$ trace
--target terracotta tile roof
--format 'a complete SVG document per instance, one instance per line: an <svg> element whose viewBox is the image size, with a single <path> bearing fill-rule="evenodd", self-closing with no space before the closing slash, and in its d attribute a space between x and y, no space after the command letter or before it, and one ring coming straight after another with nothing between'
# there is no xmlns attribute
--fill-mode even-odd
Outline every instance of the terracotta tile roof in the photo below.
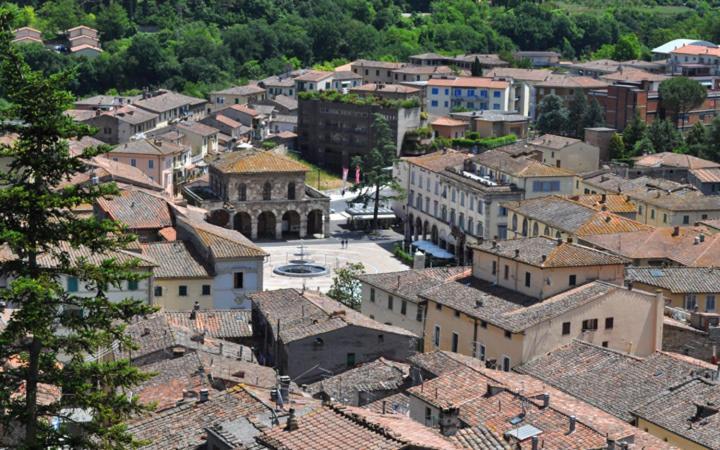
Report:
<svg viewBox="0 0 720 450"><path fill-rule="evenodd" d="M672 191L665 191L658 189L652 189L643 188L626 192L626 194L632 198L667 210L680 212L685 211L712 211L720 215L720 197L713 195L705 195L694 188L685 188Z"/></svg>
<svg viewBox="0 0 720 450"><path fill-rule="evenodd" d="M342 373L308 385L305 391L314 396L320 394L341 403L352 404L359 392L381 395L383 391L392 391L401 388L409 374L409 365L402 363L391 361L381 357L374 361L353 368Z"/></svg>
<svg viewBox="0 0 720 450"><path fill-rule="evenodd" d="M388 272L373 274L365 274L358 277L360 281L369 285L383 290L390 293L410 300L419 301L418 294L441 283L468 276L471 272L471 267L447 267L445 268L434 268L418 269L395 272Z"/></svg>
<svg viewBox="0 0 720 450"><path fill-rule="evenodd" d="M575 341L515 368L518 372L534 376L560 390L626 421L632 420L631 412L669 388L695 377L696 372L709 372L699 360L697 365L674 358L666 354L657 352L646 358L640 358L579 341Z"/></svg>
<svg viewBox="0 0 720 450"><path fill-rule="evenodd" d="M604 81L584 76L575 76L567 74L551 74L544 80L536 83L536 86L546 88L569 88L592 89L604 89L608 87L609 83Z"/></svg>
<svg viewBox="0 0 720 450"><path fill-rule="evenodd" d="M74 121L79 122L85 122L93 118L97 115L96 111L92 110L84 109L69 109L63 112L65 115L71 117Z"/></svg>
<svg viewBox="0 0 720 450"><path fill-rule="evenodd" d="M424 75L431 75L435 74L446 75L455 74L452 68L446 65L438 66L416 65L408 65L391 71L396 74Z"/></svg>
<svg viewBox="0 0 720 450"><path fill-rule="evenodd" d="M176 240L177 238L177 230L173 227L166 227L159 230L158 233L164 240L168 242L172 242Z"/></svg>
<svg viewBox="0 0 720 450"><path fill-rule="evenodd" d="M592 208L599 211L604 209L617 214L638 212L638 207L627 195L613 194L608 194L604 196L601 194L584 194L580 195L569 195L564 197L575 202Z"/></svg>
<svg viewBox="0 0 720 450"><path fill-rule="evenodd" d="M99 52L102 52L103 50L97 46L93 45L85 44L80 44L82 45L75 46L70 48L70 52L73 53L84 50L88 49L95 50Z"/></svg>
<svg viewBox="0 0 720 450"><path fill-rule="evenodd" d="M446 167L453 166L462 166L465 160L471 157L472 155L454 150L446 150L442 151L438 151L421 156L413 157L405 157L403 160L426 169L433 172L442 172Z"/></svg>
<svg viewBox="0 0 720 450"><path fill-rule="evenodd" d="M142 366L142 372L157 374L134 388L132 393L138 396L141 403L147 405L151 403L157 404L154 411L159 412L176 406L177 402L183 400L185 392L192 392L197 400L200 389L211 389L210 383L204 373L200 373L198 369L203 366L197 353L189 353L177 358L165 359Z"/></svg>
<svg viewBox="0 0 720 450"><path fill-rule="evenodd" d="M708 267L717 266L717 262L720 258L720 235L707 235L707 229L700 227L680 227L678 235L673 236L674 232L673 228L667 227L661 227L650 231L583 236L582 240L591 245L630 259L666 259L685 266Z"/></svg>
<svg viewBox="0 0 720 450"><path fill-rule="evenodd" d="M548 134L544 134L532 140L528 141L528 144L541 147L548 148L556 150L561 150L571 145L582 142L581 140L563 136Z"/></svg>
<svg viewBox="0 0 720 450"><path fill-rule="evenodd" d="M625 178L611 173L592 173L590 176L584 177L583 182L590 186L605 190L619 193L634 190L641 188L649 188L671 190L681 188L682 184L668 180L661 179L657 179L645 176L632 179Z"/></svg>
<svg viewBox="0 0 720 450"><path fill-rule="evenodd" d="M262 87L252 84L240 86L234 86L223 90L210 92L209 94L210 96L217 95L239 95L237 96L255 95L264 93L266 91Z"/></svg>
<svg viewBox="0 0 720 450"><path fill-rule="evenodd" d="M574 174L566 170L552 166L546 165L534 159L526 157L514 157L506 152L495 149L486 151L471 158L475 163L513 176L522 177L546 177L569 176L574 176Z"/></svg>
<svg viewBox="0 0 720 450"><path fill-rule="evenodd" d="M465 428L460 430L454 435L449 438L451 442L464 449L481 450L511 450L510 446L483 426L479 425L473 427Z"/></svg>
<svg viewBox="0 0 720 450"><path fill-rule="evenodd" d="M199 122L191 121L185 121L177 123L177 128L183 131L189 131L196 134L203 136L210 136L219 133L219 130L208 125Z"/></svg>
<svg viewBox="0 0 720 450"><path fill-rule="evenodd" d="M368 83L361 86L355 87L350 89L350 92L369 92L392 93L412 94L416 94L420 92L419 88L408 86L396 84L382 84Z"/></svg>
<svg viewBox="0 0 720 450"><path fill-rule="evenodd" d="M157 263L153 270L153 274L156 279L212 279L212 270L205 266L201 258L188 242L180 241L176 241L172 242L155 242L142 245L142 252Z"/></svg>
<svg viewBox="0 0 720 450"><path fill-rule="evenodd" d="M190 318L190 311L163 311L167 321L172 326L177 326L187 328L196 332L206 332L208 336L217 338L228 339L234 339L252 337L253 333L251 315L249 310L228 310L215 309L211 310L203 310L195 311L195 319Z"/></svg>
<svg viewBox="0 0 720 450"><path fill-rule="evenodd" d="M155 191L162 191L162 187L149 177L140 169L127 164L112 160L106 157L97 156L86 162L89 169L84 172L76 174L68 183L78 184L89 183L93 182L93 177L97 177L101 182L114 181L152 190Z"/></svg>
<svg viewBox="0 0 720 450"><path fill-rule="evenodd" d="M673 293L720 293L720 269L701 267L667 267L663 268L653 267L628 267L626 270L626 281L637 282L666 289Z"/></svg>
<svg viewBox="0 0 720 450"><path fill-rule="evenodd" d="M291 111L297 110L298 106L298 101L294 98L283 95L276 95L271 101L288 110Z"/></svg>
<svg viewBox="0 0 720 450"><path fill-rule="evenodd" d="M646 230L652 230L652 227L613 213L609 211L600 211L566 197L556 196L548 196L528 200L506 203L505 207L528 218L577 236L626 232ZM540 233L545 232L541 228Z"/></svg>
<svg viewBox="0 0 720 450"><path fill-rule="evenodd" d="M446 117L439 117L430 123L433 126L445 126L460 127L458 126L468 127L469 123L462 120L458 120Z"/></svg>
<svg viewBox="0 0 720 450"><path fill-rule="evenodd" d="M160 113L169 111L186 106L193 106L205 103L207 103L207 100L188 96L179 93L168 91L164 91L157 95L135 101L134 105L140 108L156 113Z"/></svg>
<svg viewBox="0 0 720 450"><path fill-rule="evenodd" d="M720 167L720 164L707 160L690 155L667 152L651 154L635 158L634 166L647 167L671 167L691 169L698 169L715 168Z"/></svg>
<svg viewBox="0 0 720 450"><path fill-rule="evenodd" d="M698 169L691 169L690 173L702 183L720 183L720 167L712 167L714 168Z"/></svg>
<svg viewBox="0 0 720 450"><path fill-rule="evenodd" d="M242 124L224 115L220 114L217 114L214 116L214 120L229 127L234 128L238 128L243 126Z"/></svg>
<svg viewBox="0 0 720 450"><path fill-rule="evenodd" d="M272 330L273 334L277 335L277 320L281 322L279 336L284 344L350 326L362 327L405 336L414 337L413 333L399 327L382 324L322 294L307 291L303 294L294 289L280 289L272 291L257 292L250 295L254 306L264 315Z"/></svg>
<svg viewBox="0 0 720 450"><path fill-rule="evenodd" d="M102 113L102 115L111 117L117 119L118 121L125 122L132 124L140 124L152 121L158 118L157 114L149 112L131 105L126 105L121 107L108 111Z"/></svg>
<svg viewBox="0 0 720 450"><path fill-rule="evenodd" d="M394 414L409 415L409 396L404 392L399 392L390 396L379 399L364 406L367 409L379 414Z"/></svg>
<svg viewBox="0 0 720 450"><path fill-rule="evenodd" d="M473 77L458 77L451 79L429 79L426 86L454 87L463 88L478 88L501 89L505 89L509 87L509 83L505 81L497 81L489 78Z"/></svg>
<svg viewBox="0 0 720 450"><path fill-rule="evenodd" d="M153 140L145 139L132 141L114 147L110 153L147 155L156 156L166 156L179 154L189 150L189 148L183 145L176 144L171 142L158 139Z"/></svg>
<svg viewBox="0 0 720 450"><path fill-rule="evenodd" d="M256 117L260 115L260 112L247 105L241 104L238 104L230 106L230 108L236 111L249 115L253 117Z"/></svg>
<svg viewBox="0 0 720 450"><path fill-rule="evenodd" d="M637 82L644 81L659 82L671 78L668 76L650 72L640 69L620 66L618 71L601 76L603 79L616 82L619 81L624 81Z"/></svg>
<svg viewBox="0 0 720 450"><path fill-rule="evenodd" d="M263 173L308 172L308 167L300 163L285 156L280 155L270 151L250 151L248 152L234 152L226 153L212 163L212 166L225 173L240 173L244 174Z"/></svg>
<svg viewBox="0 0 720 450"><path fill-rule="evenodd" d="M484 77L501 78L510 78L522 81L544 81L552 72L548 70L540 69L527 69L504 67L499 67L488 70L484 72Z"/></svg>
<svg viewBox="0 0 720 450"><path fill-rule="evenodd" d="M266 252L239 232L210 224L201 220L187 219L187 223L193 228L194 232L202 244L213 254L215 258L239 258L250 257L254 258L267 256Z"/></svg>
<svg viewBox="0 0 720 450"><path fill-rule="evenodd" d="M663 393L653 400L634 411L633 415L639 417L706 448L720 448L720 384L716 381L712 381L701 378L697 378L691 381L675 386L668 391Z"/></svg>
<svg viewBox="0 0 720 450"><path fill-rule="evenodd" d="M333 76L334 72L329 72L312 70L295 78L296 81L317 82L324 80Z"/></svg>
<svg viewBox="0 0 720 450"><path fill-rule="evenodd" d="M154 229L158 229L166 227L171 227L173 224L168 205L166 200L162 198L148 193L141 190L131 189L126 190L122 190L119 195L107 198L101 198L97 200L97 206L112 219L124 223L130 230Z"/></svg>
<svg viewBox="0 0 720 450"><path fill-rule="evenodd" d="M568 243L545 237L533 237L527 238L514 239L498 242L486 242L472 246L473 249L505 258L515 259L521 262L535 266L545 268L594 266L611 265L619 265L627 263L626 259L612 254L575 243Z"/></svg>
<svg viewBox="0 0 720 450"><path fill-rule="evenodd" d="M350 62L351 66L355 66L363 68L368 67L366 68L393 69L397 69L402 67L406 65L406 63L396 62L392 62L380 61L360 59Z"/></svg>
<svg viewBox="0 0 720 450"><path fill-rule="evenodd" d="M264 414L268 411L267 407L243 389L238 389L201 403L195 401L182 404L174 408L168 409L160 413L151 414L128 424L128 431L140 440L148 440L152 442L140 448L148 450L187 449L197 449L206 444L206 433L205 428L219 422L226 421L241 416L250 416Z"/></svg>
<svg viewBox="0 0 720 450"><path fill-rule="evenodd" d="M698 56L705 55L720 57L720 48L716 48L703 46L699 45L685 45L675 49L670 52L672 54L694 55Z"/></svg>

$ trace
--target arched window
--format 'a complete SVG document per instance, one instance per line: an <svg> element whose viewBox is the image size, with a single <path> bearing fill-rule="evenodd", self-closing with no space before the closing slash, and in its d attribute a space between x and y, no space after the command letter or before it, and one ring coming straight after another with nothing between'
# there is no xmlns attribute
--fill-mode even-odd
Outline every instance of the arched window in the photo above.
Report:
<svg viewBox="0 0 720 450"><path fill-rule="evenodd" d="M546 236L550 236L550 230L548 226L546 225L544 229L544 235Z"/></svg>
<svg viewBox="0 0 720 450"><path fill-rule="evenodd" d="M561 239L561 233L558 231L557 231L555 236L557 239Z"/></svg>
<svg viewBox="0 0 720 450"><path fill-rule="evenodd" d="M482 222L478 222L476 226L476 235L482 237L484 236L484 231L483 224Z"/></svg>
<svg viewBox="0 0 720 450"><path fill-rule="evenodd" d="M416 199L416 205L415 205L418 210L422 210L422 204L423 198L421 194L418 194L417 198Z"/></svg>
<svg viewBox="0 0 720 450"><path fill-rule="evenodd" d="M295 184L296 183L292 182L288 184L288 192L287 196L288 200L295 200L296 196L296 189Z"/></svg>
<svg viewBox="0 0 720 450"><path fill-rule="evenodd" d="M239 185L238 190L238 200L241 201L247 201L247 187L245 183Z"/></svg>
<svg viewBox="0 0 720 450"><path fill-rule="evenodd" d="M271 200L272 192L272 185L269 181L264 184L263 191L263 200Z"/></svg>
<svg viewBox="0 0 720 450"><path fill-rule="evenodd" d="M523 236L527 237L528 233L528 222L526 218L523 219L522 228L522 236Z"/></svg>
<svg viewBox="0 0 720 450"><path fill-rule="evenodd" d="M533 225L533 236L538 236L539 232L539 226L537 222L536 221Z"/></svg>
<svg viewBox="0 0 720 450"><path fill-rule="evenodd" d="M511 226L513 231L517 231L517 225L518 227L517 220L517 216L515 215L514 214L511 220Z"/></svg>
<svg viewBox="0 0 720 450"><path fill-rule="evenodd" d="M474 223L473 218L468 218L467 231L471 233L473 232L474 228Z"/></svg>

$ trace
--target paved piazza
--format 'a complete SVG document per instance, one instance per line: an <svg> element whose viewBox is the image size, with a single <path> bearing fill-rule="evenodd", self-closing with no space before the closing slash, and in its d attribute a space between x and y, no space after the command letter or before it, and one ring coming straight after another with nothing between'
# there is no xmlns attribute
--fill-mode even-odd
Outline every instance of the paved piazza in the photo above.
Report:
<svg viewBox="0 0 720 450"><path fill-rule="evenodd" d="M304 282L306 289L319 290L326 292L331 286L335 268L344 266L348 262L354 263L363 262L367 273L373 273L405 270L409 268L393 256L391 252L376 243L365 241L355 243L351 240L347 249L342 249L339 243L325 240L319 241L306 240L302 242L305 248L305 259L328 266L329 274L323 276L299 278L282 276L273 273L273 269L277 266L285 264L294 259L300 259L299 239L298 241L288 241L286 245L259 245L271 255L264 265L264 289L269 290L287 288L302 288Z"/></svg>

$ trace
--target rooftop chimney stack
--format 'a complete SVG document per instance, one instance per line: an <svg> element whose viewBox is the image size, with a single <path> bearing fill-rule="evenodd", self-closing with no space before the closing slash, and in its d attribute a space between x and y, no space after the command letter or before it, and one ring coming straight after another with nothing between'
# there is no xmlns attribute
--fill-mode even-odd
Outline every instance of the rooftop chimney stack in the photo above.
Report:
<svg viewBox="0 0 720 450"><path fill-rule="evenodd" d="M294 407L289 409L289 414L285 428L285 431L294 431L299 429L299 426L298 421L295 415L295 411Z"/></svg>
<svg viewBox="0 0 720 450"><path fill-rule="evenodd" d="M539 437L537 436L532 436L531 440L532 450L538 450L539 448Z"/></svg>
<svg viewBox="0 0 720 450"><path fill-rule="evenodd" d="M518 258L520 254L520 250L519 249L515 249L515 258Z"/></svg>
<svg viewBox="0 0 720 450"><path fill-rule="evenodd" d="M545 408L549 407L550 399L550 394L548 393L544 393L542 396L542 400L543 402L542 407Z"/></svg>
<svg viewBox="0 0 720 450"><path fill-rule="evenodd" d="M199 402L203 403L208 401L209 397L209 390L206 388L204 388L200 390L199 395Z"/></svg>
<svg viewBox="0 0 720 450"><path fill-rule="evenodd" d="M575 432L576 426L576 418L574 415L569 417L569 433L567 434L573 434L571 433Z"/></svg>
<svg viewBox="0 0 720 450"><path fill-rule="evenodd" d="M604 204L607 202L607 194L603 193L601 196L601 203Z"/></svg>
<svg viewBox="0 0 720 450"><path fill-rule="evenodd" d="M459 408L455 407L451 407L441 411L439 421L440 431L443 436L451 436L455 435L460 428Z"/></svg>
<svg viewBox="0 0 720 450"><path fill-rule="evenodd" d="M674 226L673 229L672 236L674 237L679 236L680 231L680 227L678 226Z"/></svg>

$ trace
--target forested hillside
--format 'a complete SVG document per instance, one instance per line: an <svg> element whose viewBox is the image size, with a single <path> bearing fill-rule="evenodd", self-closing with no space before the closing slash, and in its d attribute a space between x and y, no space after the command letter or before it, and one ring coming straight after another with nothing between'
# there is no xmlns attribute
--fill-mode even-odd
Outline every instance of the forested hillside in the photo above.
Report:
<svg viewBox="0 0 720 450"><path fill-rule="evenodd" d="M287 66L334 65L358 58L401 60L412 54L428 51L445 53L496 52L509 59L513 50L558 50L567 58L612 57L626 59L648 56L648 49L676 37L700 38L720 42L720 13L714 3L700 0L678 1L539 1L499 0L492 7L484 0L128 0L122 1L70 0L18 1L10 5L16 12L15 27L30 26L40 29L48 40L56 37L58 32L82 24L98 28L105 53L93 61L48 51L38 44L23 45L22 50L31 66L50 72L67 65L77 66L78 76L73 90L79 95L138 89L147 86L161 86L200 96L212 89L282 71Z"/></svg>

